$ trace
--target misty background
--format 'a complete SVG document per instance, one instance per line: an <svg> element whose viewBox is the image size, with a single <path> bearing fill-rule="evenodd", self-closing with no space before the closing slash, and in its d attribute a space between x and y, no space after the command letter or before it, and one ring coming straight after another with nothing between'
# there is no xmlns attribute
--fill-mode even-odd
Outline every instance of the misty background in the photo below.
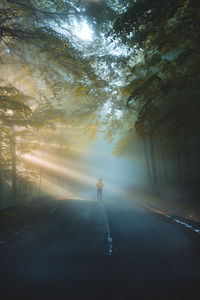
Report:
<svg viewBox="0 0 200 300"><path fill-rule="evenodd" d="M166 1L104 1L42 1L11 1L3 0L0 5L1 25L0 57L1 61L0 94L0 207L4 208L47 196L51 196L60 199L85 199L96 200L96 182L101 177L104 183L103 197L108 198L115 195L135 198L135 194L142 195L149 195L153 201L185 208L191 211L199 210L198 196L200 156L199 121L199 4L192 0Z"/></svg>

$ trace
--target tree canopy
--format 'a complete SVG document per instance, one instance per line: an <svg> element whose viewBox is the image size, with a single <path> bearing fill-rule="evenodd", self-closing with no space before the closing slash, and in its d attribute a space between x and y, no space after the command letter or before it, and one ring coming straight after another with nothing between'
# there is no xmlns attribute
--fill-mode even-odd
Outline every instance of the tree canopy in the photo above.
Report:
<svg viewBox="0 0 200 300"><path fill-rule="evenodd" d="M191 161L192 154L199 146L198 128L199 124L198 112L199 108L199 30L200 6L198 0L180 0L176 1L152 0L121 1L115 0L104 1L50 0L2 0L0 4L0 62L1 66L0 111L3 147L7 144L6 133L8 128L16 140L16 133L24 130L38 141L36 130L54 130L62 126L81 126L85 128L84 134L94 138L98 130L102 130L107 138L111 140L114 135L119 135L121 138L117 147L117 153L123 152L130 148L136 149L135 141L136 136L148 144L146 150L151 153L152 171L155 180L154 152L165 153L166 142L170 150L170 157L177 156L177 168L180 168L180 159L185 160L189 152ZM19 136L16 143L21 140ZM27 147L27 152L32 147Z"/></svg>

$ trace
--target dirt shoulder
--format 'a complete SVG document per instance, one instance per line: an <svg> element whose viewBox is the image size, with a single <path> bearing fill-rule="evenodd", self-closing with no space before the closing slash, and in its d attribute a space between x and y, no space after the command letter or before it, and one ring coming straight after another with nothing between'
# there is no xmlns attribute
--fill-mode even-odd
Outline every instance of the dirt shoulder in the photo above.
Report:
<svg viewBox="0 0 200 300"><path fill-rule="evenodd" d="M61 201L45 197L33 201L29 203L22 204L17 206L8 208L9 209L0 210L0 241L5 239L11 234L20 230L26 226L33 224L46 217L51 211L52 210L59 205L61 205Z"/></svg>

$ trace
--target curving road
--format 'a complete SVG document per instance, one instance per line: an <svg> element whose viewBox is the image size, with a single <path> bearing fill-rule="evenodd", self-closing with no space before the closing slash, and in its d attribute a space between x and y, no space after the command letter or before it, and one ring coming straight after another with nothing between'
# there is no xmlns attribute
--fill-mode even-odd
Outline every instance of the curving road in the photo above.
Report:
<svg viewBox="0 0 200 300"><path fill-rule="evenodd" d="M43 218L39 223L30 225L13 235L5 242L0 245L0 291L1 299L87 299L128 299L140 300L147 299L177 299L185 300L200 299L200 261L199 240L191 237L187 231L163 218L154 215L130 201L111 198L101 203L94 201L80 201L76 200L58 201L58 205L48 213L48 217Z"/></svg>

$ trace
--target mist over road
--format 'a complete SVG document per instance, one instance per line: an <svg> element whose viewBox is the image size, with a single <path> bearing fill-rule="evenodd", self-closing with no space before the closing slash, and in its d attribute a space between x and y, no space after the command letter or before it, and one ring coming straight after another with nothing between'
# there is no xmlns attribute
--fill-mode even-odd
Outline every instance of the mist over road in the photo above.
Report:
<svg viewBox="0 0 200 300"><path fill-rule="evenodd" d="M159 218L128 200L111 197L101 203L96 201L82 201L76 200L58 201L58 206L49 212L48 216L36 224L32 224L14 238L0 245L0 290L2 299L20 299L75 299L197 299L200 291L199 282L200 257L196 242L186 235L184 231L173 224Z"/></svg>

